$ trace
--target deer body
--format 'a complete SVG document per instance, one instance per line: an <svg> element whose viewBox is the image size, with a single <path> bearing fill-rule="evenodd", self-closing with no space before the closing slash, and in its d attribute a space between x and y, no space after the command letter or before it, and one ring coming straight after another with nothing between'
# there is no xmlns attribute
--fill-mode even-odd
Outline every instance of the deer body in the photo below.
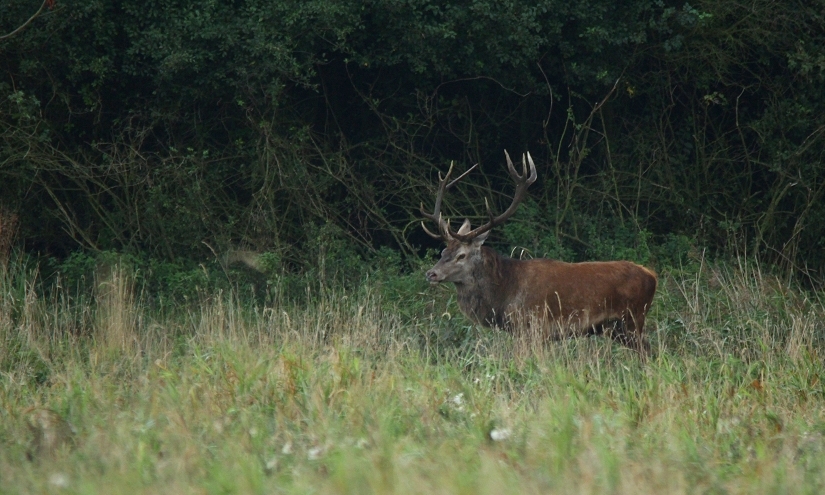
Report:
<svg viewBox="0 0 825 495"><path fill-rule="evenodd" d="M536 178L535 167L528 155L531 173L528 178L526 160L521 177L516 173L507 155L508 166L517 186L513 203L504 214L494 218L491 213L489 223L472 230L468 219L456 233L440 215L440 206L444 191L457 181L447 184L450 174L441 179L435 214L421 213L439 223L440 235L430 234L446 241L447 245L439 261L426 275L430 283L451 282L456 286L458 303L462 313L475 323L515 331L530 325L537 326L546 338L606 333L616 340L642 352L648 350L643 333L646 314L650 308L657 285L657 277L651 270L627 261L569 263L548 259L519 260L506 257L483 245L492 227L501 223L514 213L527 188Z"/></svg>
<svg viewBox="0 0 825 495"><path fill-rule="evenodd" d="M555 338L600 333L607 329L614 338L634 347L644 345L641 333L646 315L656 290L657 278L650 270L627 261L571 263L548 259L519 260L506 257L487 247L479 246L477 255L464 258L467 262L460 272L453 271L449 278L447 264L455 263L455 256L444 258L426 275L432 283L451 281L456 287L458 304L463 314L475 323L486 326L493 326L512 331L525 324L539 324L546 338ZM448 245L447 251L461 247Z"/></svg>

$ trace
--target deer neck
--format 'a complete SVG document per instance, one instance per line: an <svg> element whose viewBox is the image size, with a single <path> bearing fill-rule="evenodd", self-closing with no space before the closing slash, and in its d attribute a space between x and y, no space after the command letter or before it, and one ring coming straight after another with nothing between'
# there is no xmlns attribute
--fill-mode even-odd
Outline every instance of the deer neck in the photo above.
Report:
<svg viewBox="0 0 825 495"><path fill-rule="evenodd" d="M502 266L505 261L499 254L489 247L481 247L480 259L473 268L471 276L468 282L461 282L455 283L457 292L457 300L459 307L464 314L476 323L486 326L503 325L503 311L505 304L501 296L504 291L505 278L502 272Z"/></svg>

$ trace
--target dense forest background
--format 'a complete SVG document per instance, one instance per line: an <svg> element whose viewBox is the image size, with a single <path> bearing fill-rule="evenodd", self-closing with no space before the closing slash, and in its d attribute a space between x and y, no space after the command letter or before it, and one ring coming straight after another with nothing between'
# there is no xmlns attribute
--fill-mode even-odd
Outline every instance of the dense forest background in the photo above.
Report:
<svg viewBox="0 0 825 495"><path fill-rule="evenodd" d="M504 149L516 157L529 150L539 167L539 179L517 215L491 239L496 246L522 246L535 256L554 256L568 260L631 257L653 264L678 264L706 247L715 252L745 251L818 282L825 272L825 90L825 0L629 1L373 0L369 1L133 0L3 0L0 11L0 211L15 222L23 251L66 260L72 253L112 251L183 266L238 249L269 253L269 267L287 274L316 269L320 258L340 269L368 259L409 259L439 245L420 230L419 204L431 207L438 172L454 161L459 173L478 162L481 166L447 197L449 214L483 221L485 196L498 211L509 204L512 187L504 166Z"/></svg>

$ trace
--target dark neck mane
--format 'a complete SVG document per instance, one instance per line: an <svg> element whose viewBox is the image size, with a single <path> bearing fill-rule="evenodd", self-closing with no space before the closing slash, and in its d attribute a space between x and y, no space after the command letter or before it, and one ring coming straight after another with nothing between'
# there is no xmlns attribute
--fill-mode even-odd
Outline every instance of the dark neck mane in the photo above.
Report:
<svg viewBox="0 0 825 495"><path fill-rule="evenodd" d="M494 325L503 326L503 311L504 305L500 295L505 292L506 281L502 270L504 264L511 262L510 258L505 258L492 249L481 246L481 261L473 268L471 283L456 283L457 295L457 301L462 312L476 323L488 326Z"/></svg>

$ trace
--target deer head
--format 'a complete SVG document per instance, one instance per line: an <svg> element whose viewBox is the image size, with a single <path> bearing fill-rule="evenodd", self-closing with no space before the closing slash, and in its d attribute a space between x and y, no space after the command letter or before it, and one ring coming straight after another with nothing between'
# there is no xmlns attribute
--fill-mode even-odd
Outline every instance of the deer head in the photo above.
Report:
<svg viewBox="0 0 825 495"><path fill-rule="evenodd" d="M440 261L426 274L428 280L432 283L444 282L469 283L473 276L474 269L481 261L481 247L492 228L503 223L514 214L525 195L527 189L537 178L536 168L529 153L522 157L522 175L517 172L506 150L505 151L509 174L516 184L516 188L512 203L501 215L493 216L489 203L485 198L486 209L490 220L473 230L467 218L457 232L452 231L449 220L443 218L440 211L445 191L451 187L469 173L475 166L453 181L449 182L453 168L452 164L445 177L439 173L439 185L433 213L427 213L421 205L421 212L424 217L437 223L440 234L434 234L421 222L425 232L434 238L444 240L448 245L442 252Z"/></svg>

